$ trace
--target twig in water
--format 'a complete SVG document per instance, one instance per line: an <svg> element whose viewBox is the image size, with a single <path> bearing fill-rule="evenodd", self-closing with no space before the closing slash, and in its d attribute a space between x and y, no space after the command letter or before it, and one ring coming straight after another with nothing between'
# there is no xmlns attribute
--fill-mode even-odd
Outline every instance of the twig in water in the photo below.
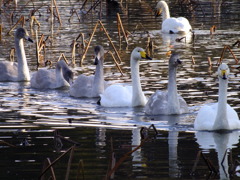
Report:
<svg viewBox="0 0 240 180"><path fill-rule="evenodd" d="M11 35L10 34L16 26L20 23L22 23L22 28L25 23L25 19L24 16L21 16L18 20L8 32L7 35Z"/></svg>
<svg viewBox="0 0 240 180"><path fill-rule="evenodd" d="M120 72L123 77L123 71L121 69L120 64L119 64L114 56L113 52L109 51L108 50L109 55L110 53L112 57L116 65L116 66ZM120 63L121 63L121 62L120 61Z"/></svg>
<svg viewBox="0 0 240 180"><path fill-rule="evenodd" d="M191 55L192 64L195 65L195 58L192 56Z"/></svg>
<svg viewBox="0 0 240 180"><path fill-rule="evenodd" d="M235 63L238 64L238 60L233 52L230 47L231 46L225 45L222 51L221 56L217 63L217 65L221 64L222 62L223 57L226 49L228 49L232 55L235 60Z"/></svg>
<svg viewBox="0 0 240 180"><path fill-rule="evenodd" d="M119 14L118 12L117 15L117 19L118 25L120 25L122 31L126 42L128 46L128 40L123 26L120 15Z"/></svg>
<svg viewBox="0 0 240 180"><path fill-rule="evenodd" d="M44 162L42 170L44 170L47 166L51 165L51 162L49 158L46 158L46 160ZM51 178L54 180L56 180L56 178L54 170L52 166L50 168L51 174ZM41 180L47 179L43 176L45 175L42 175Z"/></svg>

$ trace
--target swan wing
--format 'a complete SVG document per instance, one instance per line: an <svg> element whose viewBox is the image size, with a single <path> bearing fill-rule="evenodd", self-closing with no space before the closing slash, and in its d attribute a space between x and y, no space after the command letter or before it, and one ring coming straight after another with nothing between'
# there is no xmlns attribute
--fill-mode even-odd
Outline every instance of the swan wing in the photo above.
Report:
<svg viewBox="0 0 240 180"><path fill-rule="evenodd" d="M162 91L158 90L153 94L152 94L147 103L145 107L145 113L149 115L168 114L167 113L167 107L168 103L167 98L167 93L166 91Z"/></svg>
<svg viewBox="0 0 240 180"><path fill-rule="evenodd" d="M187 104L183 97L180 95L178 95L178 97L180 108L180 114L187 113L189 112L189 109Z"/></svg>
<svg viewBox="0 0 240 180"><path fill-rule="evenodd" d="M56 79L55 70L39 69L37 72L33 73L32 77L30 81L31 85L32 88L43 89L53 89L57 87L55 87L56 85L55 83Z"/></svg>
<svg viewBox="0 0 240 180"><path fill-rule="evenodd" d="M101 99L101 105L107 107L127 107L132 106L132 86L113 85L112 85L108 87L107 87L103 94L100 95Z"/></svg>
<svg viewBox="0 0 240 180"><path fill-rule="evenodd" d="M229 124L229 128L232 129L240 129L240 123L238 115L236 111L228 104L227 105L227 116Z"/></svg>
<svg viewBox="0 0 240 180"><path fill-rule="evenodd" d="M79 76L78 77L71 86L69 92L71 96L78 97L92 97L93 85L94 80L94 76L93 75L89 76L83 75L83 74Z"/></svg>
<svg viewBox="0 0 240 180"><path fill-rule="evenodd" d="M17 63L10 62L6 61L2 61L1 63L0 61L0 81L17 81L18 73L18 68Z"/></svg>
<svg viewBox="0 0 240 180"><path fill-rule="evenodd" d="M194 128L197 130L212 130L213 128L214 123L216 118L217 111L217 107L218 103L213 103L215 104L208 104L203 106L199 111L195 120L194 124Z"/></svg>
<svg viewBox="0 0 240 180"><path fill-rule="evenodd" d="M171 32L176 33L185 32L187 33L192 29L190 24L188 20L187 19L183 17L178 17L180 18L169 18L163 21L162 26L162 32L165 33L169 33Z"/></svg>

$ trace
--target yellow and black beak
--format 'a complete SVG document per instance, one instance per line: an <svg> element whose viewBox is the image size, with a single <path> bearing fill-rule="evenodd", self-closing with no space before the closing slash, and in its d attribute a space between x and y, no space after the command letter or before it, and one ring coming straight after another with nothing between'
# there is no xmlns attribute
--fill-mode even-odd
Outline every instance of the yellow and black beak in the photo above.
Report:
<svg viewBox="0 0 240 180"><path fill-rule="evenodd" d="M145 51L140 51L141 57L143 59L147 59L152 60L152 58L147 55Z"/></svg>
<svg viewBox="0 0 240 180"><path fill-rule="evenodd" d="M226 80L227 79L226 70L221 70L222 79Z"/></svg>
<svg viewBox="0 0 240 180"><path fill-rule="evenodd" d="M161 8L157 8L156 10L155 8L155 17L157 17L161 15L162 11L162 9Z"/></svg>

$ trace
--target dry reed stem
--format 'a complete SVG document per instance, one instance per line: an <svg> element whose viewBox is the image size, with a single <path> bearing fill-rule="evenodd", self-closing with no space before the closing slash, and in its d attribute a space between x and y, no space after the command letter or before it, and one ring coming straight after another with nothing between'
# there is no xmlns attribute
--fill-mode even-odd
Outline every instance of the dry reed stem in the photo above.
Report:
<svg viewBox="0 0 240 180"><path fill-rule="evenodd" d="M58 9L57 5L56 0L53 0L55 7L58 18L60 25L61 27L62 25L62 23L60 15Z"/></svg>
<svg viewBox="0 0 240 180"><path fill-rule="evenodd" d="M50 159L49 158L45 158L47 159L44 161L43 169L41 170L45 169L45 167L50 165L51 163ZM54 180L56 180L56 178L54 170L52 166L50 167L51 173L51 178ZM41 180L45 180L46 179L43 175L41 178Z"/></svg>
<svg viewBox="0 0 240 180"><path fill-rule="evenodd" d="M69 178L71 163L72 161L75 148L75 145L74 145L71 150L70 153L69 159L68 162L66 174L65 179L66 180L70 179Z"/></svg>
<svg viewBox="0 0 240 180"><path fill-rule="evenodd" d="M209 66L213 66L212 65L211 57L208 57L208 62Z"/></svg>
<svg viewBox="0 0 240 180"><path fill-rule="evenodd" d="M231 46L225 45L222 51L220 59L218 60L217 65L221 64L223 59L224 54L227 48L229 50L235 60L235 63L238 64L238 60L233 52L230 47Z"/></svg>
<svg viewBox="0 0 240 180"><path fill-rule="evenodd" d="M119 23L124 36L125 40L128 46L128 40L123 26L120 15L118 14L120 13L117 13L117 17L118 23Z"/></svg>
<svg viewBox="0 0 240 180"><path fill-rule="evenodd" d="M72 65L75 66L76 62L76 58L75 60L76 55L75 50L76 52L76 40L73 40L72 47Z"/></svg>
<svg viewBox="0 0 240 180"><path fill-rule="evenodd" d="M57 62L61 60L62 56L63 58L67 65L68 64L69 64L67 59L65 55L63 54L65 53L61 53L61 54L58 59Z"/></svg>
<svg viewBox="0 0 240 180"><path fill-rule="evenodd" d="M82 173L82 179L85 179L84 168L83 160L79 160L78 167L77 176L77 180L80 179L80 170Z"/></svg>
<svg viewBox="0 0 240 180"><path fill-rule="evenodd" d="M100 20L97 22L99 22L103 29L105 33L108 38L108 39L110 42L110 43L112 46L120 62L122 62L122 61L117 50L114 45L111 39L104 26Z"/></svg>
<svg viewBox="0 0 240 180"><path fill-rule="evenodd" d="M39 49L38 37L38 33L36 29L35 33L36 39L36 52L37 66L37 70L39 67L39 62L40 64L39 59L40 59L39 56L39 52L40 54Z"/></svg>
<svg viewBox="0 0 240 180"><path fill-rule="evenodd" d="M0 43L2 40L2 24L0 24ZM1 9L1 5L0 7Z"/></svg>
<svg viewBox="0 0 240 180"><path fill-rule="evenodd" d="M80 33L76 39L77 42L78 40L81 36L83 48L87 47L86 46L85 43L84 34L82 33Z"/></svg>
<svg viewBox="0 0 240 180"><path fill-rule="evenodd" d="M15 57L14 59L15 55L15 48L11 48L10 52L10 56L9 57L11 62L14 62Z"/></svg>
<svg viewBox="0 0 240 180"><path fill-rule="evenodd" d="M23 15L18 19L18 20L12 27L8 32L7 35L11 35L10 34L16 26L20 23L22 23L22 28L25 22L25 19Z"/></svg>
<svg viewBox="0 0 240 180"><path fill-rule="evenodd" d="M0 139L0 144L4 144L10 147L16 147L16 146L5 141L1 140Z"/></svg>
<svg viewBox="0 0 240 180"><path fill-rule="evenodd" d="M191 56L192 64L195 65L195 60L193 56Z"/></svg>
<svg viewBox="0 0 240 180"><path fill-rule="evenodd" d="M94 28L89 40L84 52L80 61L80 66L84 65L83 64L83 60L84 60L89 47L93 37L98 26L98 22L97 22Z"/></svg>
<svg viewBox="0 0 240 180"><path fill-rule="evenodd" d="M116 65L116 66L120 72L123 77L123 71L122 71L120 66L119 65L119 64L116 59L113 53L114 52L108 51L109 55L110 53L112 57Z"/></svg>
<svg viewBox="0 0 240 180"><path fill-rule="evenodd" d="M31 16L30 28L32 29L34 24L34 21L38 26L39 28L41 26L39 22L36 18L35 16Z"/></svg>
<svg viewBox="0 0 240 180"><path fill-rule="evenodd" d="M43 170L39 177L39 179L46 173L49 168L50 168L63 157L70 151L74 148L76 147L74 146L71 147L62 154L50 164Z"/></svg>

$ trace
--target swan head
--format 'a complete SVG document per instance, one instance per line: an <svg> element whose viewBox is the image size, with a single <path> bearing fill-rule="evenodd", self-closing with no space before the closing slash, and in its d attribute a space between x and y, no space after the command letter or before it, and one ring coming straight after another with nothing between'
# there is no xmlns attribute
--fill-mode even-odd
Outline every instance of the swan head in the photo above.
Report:
<svg viewBox="0 0 240 180"><path fill-rule="evenodd" d="M15 38L19 40L21 39L25 39L28 40L28 41L33 43L33 40L30 38L28 33L26 29L21 27L17 29L15 33Z"/></svg>
<svg viewBox="0 0 240 180"><path fill-rule="evenodd" d="M58 71L62 70L62 73L65 80L70 84L74 83L73 82L73 78L74 74L73 73L69 68L65 61L64 60L60 60L60 62L59 60L56 66L56 68Z"/></svg>
<svg viewBox="0 0 240 180"><path fill-rule="evenodd" d="M104 58L104 49L101 45L97 45L97 47L96 45L94 49L95 57L94 65L98 65L99 61L102 60L103 62Z"/></svg>
<svg viewBox="0 0 240 180"><path fill-rule="evenodd" d="M219 78L224 79L222 80L227 80L230 72L228 65L224 63L222 63L218 68L218 74Z"/></svg>
<svg viewBox="0 0 240 180"><path fill-rule="evenodd" d="M179 58L179 55L177 53L173 53L170 58L169 61L169 66L177 67L178 65L182 64L182 62Z"/></svg>
<svg viewBox="0 0 240 180"><path fill-rule="evenodd" d="M131 59L137 60L146 59L152 60L152 58L147 55L143 48L137 47L132 51L131 55Z"/></svg>
<svg viewBox="0 0 240 180"><path fill-rule="evenodd" d="M167 3L164 1L159 1L157 4L155 11L155 17L156 17L160 16L162 12L164 7L167 7Z"/></svg>

